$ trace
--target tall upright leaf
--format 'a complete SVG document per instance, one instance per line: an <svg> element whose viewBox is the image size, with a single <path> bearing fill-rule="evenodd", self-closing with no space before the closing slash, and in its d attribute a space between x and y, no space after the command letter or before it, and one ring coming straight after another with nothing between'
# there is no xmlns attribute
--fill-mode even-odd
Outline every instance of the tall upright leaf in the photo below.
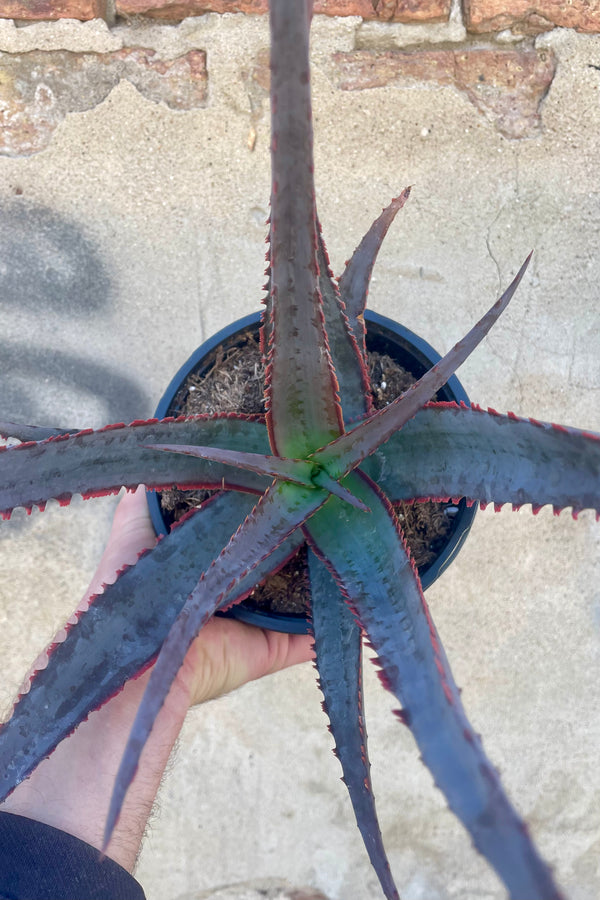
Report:
<svg viewBox="0 0 600 900"><path fill-rule="evenodd" d="M310 91L309 32L312 0L272 0L270 7L271 39L272 185L270 228L270 321L266 393L268 402L267 421L273 453L290 457L302 457L338 436L343 430L340 406L336 396L337 385L329 353L318 286L317 233L313 174L313 141Z"/></svg>
<svg viewBox="0 0 600 900"><path fill-rule="evenodd" d="M338 288L331 273L328 256L319 224L317 236L318 240L317 257L319 272L319 286L322 300L329 347L337 379L344 423L361 418L373 411L369 379L364 357L359 347Z"/></svg>
<svg viewBox="0 0 600 900"><path fill-rule="evenodd" d="M366 347L365 342L366 328L363 315L366 307L369 286L373 267L385 236L398 211L403 207L410 195L411 188L407 187L384 209L378 218L374 221L349 260L339 280L339 289L346 311L351 329L364 360L366 360Z"/></svg>

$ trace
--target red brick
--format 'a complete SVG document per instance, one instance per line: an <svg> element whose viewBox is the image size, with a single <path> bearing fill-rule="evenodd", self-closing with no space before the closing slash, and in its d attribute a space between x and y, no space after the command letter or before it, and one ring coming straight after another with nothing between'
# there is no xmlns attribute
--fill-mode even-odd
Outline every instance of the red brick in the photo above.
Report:
<svg viewBox="0 0 600 900"><path fill-rule="evenodd" d="M2 71L2 127L0 131L0 155L23 156L38 152L48 146L55 130L69 113L80 112L93 108L103 101L120 81L127 80L147 99L176 110L196 109L205 106L207 101L206 53L196 49L174 59L162 61L152 49L131 47L108 54L36 51L20 54L0 54L0 67Z"/></svg>
<svg viewBox="0 0 600 900"><path fill-rule="evenodd" d="M314 9L315 13L337 16L347 16L356 15L366 19L375 19L408 23L425 21L432 22L446 20L449 16L451 0L315 0ZM126 16L145 15L168 20L179 20L189 16L195 16L208 12L241 12L249 14L265 14L268 9L268 0L117 0L116 7L118 13Z"/></svg>
<svg viewBox="0 0 600 900"><path fill-rule="evenodd" d="M0 0L0 18L8 18L20 20L55 20L63 18L70 18L82 20L89 20L95 18L106 18L108 0Z"/></svg>
<svg viewBox="0 0 600 900"><path fill-rule="evenodd" d="M442 85L453 86L465 94L481 113L506 137L517 138L528 136L540 127L540 105L550 86L556 67L553 55L545 50L528 49L484 49L396 51L354 51L334 54L338 85L343 90L359 90L379 87L406 80L432 81Z"/></svg>
<svg viewBox="0 0 600 900"><path fill-rule="evenodd" d="M249 14L265 14L268 9L268 0L117 0L116 7L117 14L126 16L143 15L171 21L180 20L190 16L198 16L212 11L220 13L229 12L241 12Z"/></svg>
<svg viewBox="0 0 600 900"><path fill-rule="evenodd" d="M550 30L555 27L571 28L581 32L600 32L600 3L596 0L482 0L481 0L464 0L466 24L469 31L480 33L485 32L495 32L510 28L516 33L535 34Z"/></svg>

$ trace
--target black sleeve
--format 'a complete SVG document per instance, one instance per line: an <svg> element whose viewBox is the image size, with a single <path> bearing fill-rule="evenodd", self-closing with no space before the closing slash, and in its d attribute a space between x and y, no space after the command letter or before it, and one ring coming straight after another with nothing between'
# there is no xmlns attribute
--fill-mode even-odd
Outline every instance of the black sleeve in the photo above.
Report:
<svg viewBox="0 0 600 900"><path fill-rule="evenodd" d="M0 900L145 900L144 892L138 882L121 866L106 857L101 863L99 851L86 843L67 833L31 819L0 811Z"/></svg>

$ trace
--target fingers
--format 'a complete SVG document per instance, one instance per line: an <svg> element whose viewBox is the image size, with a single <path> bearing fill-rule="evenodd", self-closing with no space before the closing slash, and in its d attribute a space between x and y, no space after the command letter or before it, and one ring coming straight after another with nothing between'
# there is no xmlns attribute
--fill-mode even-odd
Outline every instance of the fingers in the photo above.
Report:
<svg viewBox="0 0 600 900"><path fill-rule="evenodd" d="M289 639L288 654L286 660L281 668L287 667L301 663L311 661L315 659L314 641L312 635L290 635Z"/></svg>
<svg viewBox="0 0 600 900"><path fill-rule="evenodd" d="M99 592L104 584L113 583L119 570L128 565L134 565L141 552L154 546L157 540L151 520L146 499L145 485L141 485L133 492L126 492L117 506L109 539L97 570L86 592L82 605L86 605L90 597Z"/></svg>
<svg viewBox="0 0 600 900"><path fill-rule="evenodd" d="M136 557L143 550L153 546L156 542L156 537L151 520L146 497L146 490L144 485L139 485L134 492L125 492L116 509L112 528L107 547L113 546L120 549L123 556L135 553Z"/></svg>
<svg viewBox="0 0 600 900"><path fill-rule="evenodd" d="M177 679L187 692L189 706L215 698L238 688L248 682L276 672L286 667L311 660L314 656L311 635L292 635L270 631L227 618L214 617L203 628L188 651Z"/></svg>

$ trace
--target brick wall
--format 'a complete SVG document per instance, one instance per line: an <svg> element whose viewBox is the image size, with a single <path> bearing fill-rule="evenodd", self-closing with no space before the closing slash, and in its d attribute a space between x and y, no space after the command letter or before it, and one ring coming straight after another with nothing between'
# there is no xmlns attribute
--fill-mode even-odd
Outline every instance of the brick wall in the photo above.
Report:
<svg viewBox="0 0 600 900"><path fill-rule="evenodd" d="M139 15L170 21L175 21L209 12L242 12L250 14L265 14L268 0L1 0L0 17L26 21L55 20L63 18L86 20L98 17L107 19L114 15L127 17ZM600 3L587 0L483 0L462 0L462 14L467 33L492 35L511 29L514 34L534 35L558 27L572 28L581 32L600 32ZM333 16L359 16L365 19L405 23L440 22L448 20L451 10L451 0L315 0L315 12Z"/></svg>
<svg viewBox="0 0 600 900"><path fill-rule="evenodd" d="M363 18L360 46L349 52L334 54L333 65L338 90L357 91L409 80L449 85L459 90L502 135L515 140L533 135L541 129L541 104L551 85L557 66L552 52L535 39L542 33L559 27L587 33L600 32L600 0L441 0L315 0L315 12L330 16L357 16ZM39 97L29 97L25 88L36 80L27 74L33 65L44 68L44 60L30 55L0 59L0 66L15 69L15 76L5 90L7 109L0 144L0 152L15 155L35 153L46 145L53 130L66 113L86 106L70 97L69 83L76 77L75 69L99 67L106 71L102 84L125 77L153 99L160 99L177 109L205 105L210 75L202 52L164 63L142 49L133 48L124 54L109 54L99 61L95 56L55 58L52 63L58 104L39 105ZM104 19L110 26L133 21L164 24L207 13L240 12L264 16L269 0L0 0L0 19L15 19L20 25L63 19ZM412 26L411 37L397 42L394 31L403 25ZM390 29L390 41L382 40L382 30ZM375 37L369 42L369 29Z"/></svg>

